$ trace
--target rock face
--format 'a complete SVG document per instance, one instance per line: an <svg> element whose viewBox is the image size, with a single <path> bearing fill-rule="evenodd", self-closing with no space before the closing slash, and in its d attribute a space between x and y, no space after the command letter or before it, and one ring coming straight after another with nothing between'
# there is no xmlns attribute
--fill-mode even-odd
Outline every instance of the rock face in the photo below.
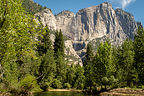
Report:
<svg viewBox="0 0 144 96"><path fill-rule="evenodd" d="M102 37L108 38L111 40L112 44L120 44L127 38L133 39L134 37L134 35L137 29L137 23L134 19L134 18L131 14L126 12L121 9L116 9L115 11L112 7L112 5L106 2L105 2L101 4L100 5L82 9L77 12L76 15L73 13L69 11L63 11L57 15L55 17L53 14L50 9L46 9L43 11L39 13L35 14L45 27L46 25L51 29L55 30L59 30L61 29L64 35L69 37L70 39L71 37L72 45L73 49L72 48L69 49L73 50L75 50L81 58L84 55L86 46L88 42L93 41L98 38L104 38ZM69 44L71 44L70 41Z"/></svg>
<svg viewBox="0 0 144 96"><path fill-rule="evenodd" d="M71 27L71 22L74 16L75 16L74 13L73 13L69 11L63 11L54 17L56 17L57 24L56 22L57 26L57 29L60 30L61 29L63 31L64 35L69 36L67 37L71 37L72 34L68 31L71 29L70 25Z"/></svg>
<svg viewBox="0 0 144 96"><path fill-rule="evenodd" d="M107 3L102 3L101 5L97 6L95 6L83 9L78 12L72 22L70 33L73 33L75 36L76 40L79 40L90 41L97 38L101 38L104 36L108 37L113 43L118 44L122 43L124 39L128 38L126 37L133 39L134 35L134 33L137 29L137 25L135 21L133 16L128 13L124 11L119 9L115 10L113 9L111 4Z"/></svg>
<svg viewBox="0 0 144 96"><path fill-rule="evenodd" d="M137 30L137 23L134 19L134 17L130 14L126 12L121 9L117 9L115 10L117 17L117 18L121 27L122 27L123 31L126 35L128 38L133 39L134 39L134 35Z"/></svg>
<svg viewBox="0 0 144 96"><path fill-rule="evenodd" d="M56 24L56 20L55 17L50 9L44 9L42 12L38 13L35 14L36 18L44 25L42 26L47 26L50 28L48 29L56 30L57 28Z"/></svg>

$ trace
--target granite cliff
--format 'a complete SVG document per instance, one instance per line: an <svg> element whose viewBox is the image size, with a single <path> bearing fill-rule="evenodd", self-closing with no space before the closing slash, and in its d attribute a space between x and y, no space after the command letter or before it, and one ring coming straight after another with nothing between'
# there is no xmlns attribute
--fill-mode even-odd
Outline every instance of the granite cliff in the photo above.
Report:
<svg viewBox="0 0 144 96"><path fill-rule="evenodd" d="M67 46L67 48L69 47L69 49L72 49L68 51L73 51L75 50L77 52L71 52L75 57L77 54L82 58L85 52L85 49L88 43L92 41L96 41L96 39L100 39L104 40L104 39L108 38L111 40L112 44L120 44L127 38L134 39L134 35L137 29L137 23L134 19L133 15L121 9L113 9L111 4L105 2L97 6L94 6L86 8L80 10L75 14L69 11L63 11L56 15L53 15L53 14L50 9L46 9L43 11L36 14L35 15L38 19L45 26L47 25L50 29L55 30L59 30L61 29L64 35L70 38L70 41L66 41L67 42L66 45L69 42L73 45L71 46Z"/></svg>

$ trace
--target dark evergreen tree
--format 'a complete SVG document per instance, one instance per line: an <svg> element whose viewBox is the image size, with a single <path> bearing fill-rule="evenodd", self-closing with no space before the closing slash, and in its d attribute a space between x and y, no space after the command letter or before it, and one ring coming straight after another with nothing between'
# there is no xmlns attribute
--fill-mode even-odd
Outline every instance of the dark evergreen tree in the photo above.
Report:
<svg viewBox="0 0 144 96"><path fill-rule="evenodd" d="M52 86L52 81L53 83L56 72L56 66L54 58L54 53L52 45L52 41L50 39L50 30L46 28L42 30L44 30L44 35L41 43L43 43L40 45L43 45L39 48L42 48L38 51L43 54L40 55L42 55L42 59L39 70L39 80L38 80L41 87L44 91L51 86Z"/></svg>
<svg viewBox="0 0 144 96"><path fill-rule="evenodd" d="M68 65L67 70L67 82L72 86L70 87L74 87L75 80L76 76L76 68L74 64L70 65Z"/></svg>
<svg viewBox="0 0 144 96"><path fill-rule="evenodd" d="M133 42L130 40L126 39L122 45L121 44L121 48L119 48L118 53L118 57L119 55L118 59L119 61L117 67L118 70L116 70L120 73L118 74L119 76L117 77L121 77L119 79L121 83L122 86L126 86L129 85L127 86L132 86L134 82L135 83L137 80L137 73L135 69L133 63L134 65L134 57Z"/></svg>
<svg viewBox="0 0 144 96"><path fill-rule="evenodd" d="M64 48L64 42L63 35L60 29L60 32L56 32L55 37L54 47L55 57L56 59L58 56L62 56L64 58L65 57Z"/></svg>
<svg viewBox="0 0 144 96"><path fill-rule="evenodd" d="M107 78L113 75L114 75L115 71L116 71L115 67L115 63L114 65L113 61L112 48L110 43L108 42L110 41L106 41L103 45L103 43L101 43L97 50L97 52L93 62L94 62L94 67L95 81L97 84L98 85L107 84L106 81L107 83L106 78Z"/></svg>
<svg viewBox="0 0 144 96"><path fill-rule="evenodd" d="M93 49L90 43L87 45L87 48L84 62L83 67L84 65L84 67L90 63L92 63L94 55L93 50Z"/></svg>
<svg viewBox="0 0 144 96"><path fill-rule="evenodd" d="M66 82L66 70L67 66L65 60L64 46L64 42L63 35L60 29L60 32L56 32L55 36L54 49L54 55L55 57L57 70L56 75L57 79L60 80L60 81L62 84Z"/></svg>
<svg viewBox="0 0 144 96"><path fill-rule="evenodd" d="M93 61L92 63L93 59L93 50L91 44L89 44L88 43L87 48L85 59L83 65L84 63L83 67L84 66L85 73L84 71L85 79L85 87L88 88L89 87L91 91L93 84L94 86L94 74L93 70L94 72L93 68L94 66L93 65Z"/></svg>
<svg viewBox="0 0 144 96"><path fill-rule="evenodd" d="M75 64L75 71L76 69L75 75L74 84L74 88L79 89L83 89L84 88L85 80L84 71L84 67L80 66L78 63L76 66Z"/></svg>
<svg viewBox="0 0 144 96"><path fill-rule="evenodd" d="M135 35L134 42L135 57L135 68L137 69L139 78L141 84L144 84L144 58L143 60L144 56L144 32L143 28L139 27L137 34Z"/></svg>

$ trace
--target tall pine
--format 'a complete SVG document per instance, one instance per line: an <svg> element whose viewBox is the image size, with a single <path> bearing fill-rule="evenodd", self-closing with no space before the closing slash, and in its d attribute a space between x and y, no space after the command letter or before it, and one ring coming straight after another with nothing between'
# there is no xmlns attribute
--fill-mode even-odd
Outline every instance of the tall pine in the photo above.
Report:
<svg viewBox="0 0 144 96"><path fill-rule="evenodd" d="M54 58L54 53L53 49L52 42L50 39L50 30L46 28L43 29L44 33L43 38L41 41L41 46L39 46L40 50L39 51L41 56L42 54L42 58L39 70L39 83L41 87L44 91L48 90L46 89L52 86L52 83L55 77L56 71L56 66Z"/></svg>
<svg viewBox="0 0 144 96"><path fill-rule="evenodd" d="M117 69L118 69L117 71L118 75L117 73L118 78L121 83L122 86L128 86L126 85L131 86L133 86L134 83L136 83L138 78L137 77L137 73L134 67L134 53L133 42L130 40L126 39L119 49L118 52L117 57L118 55L118 62Z"/></svg>
<svg viewBox="0 0 144 96"><path fill-rule="evenodd" d="M141 84L144 84L144 32L143 28L139 27L138 30L137 34L135 35L134 42L135 57L135 68L137 69L139 78Z"/></svg>
<svg viewBox="0 0 144 96"><path fill-rule="evenodd" d="M93 70L94 72L93 67L93 55L94 57L93 49L91 44L88 44L87 47L87 49L84 62L83 65L85 72L84 70L85 80L85 86L86 88L90 88L90 91L94 85L94 75Z"/></svg>
<svg viewBox="0 0 144 96"><path fill-rule="evenodd" d="M56 75L57 79L62 83L64 83L66 80L66 69L67 65L66 64L65 59L64 46L65 48L64 43L63 35L60 29L60 32L56 32L55 36L54 49L54 58L55 56L57 70Z"/></svg>
<svg viewBox="0 0 144 96"><path fill-rule="evenodd" d="M110 43L111 42L107 41L103 44L103 43L100 44L97 50L96 54L94 58L94 68L95 78L97 85L104 85L102 84L106 85L108 82L108 77L113 76L116 70L115 69L115 64L113 62L112 48Z"/></svg>

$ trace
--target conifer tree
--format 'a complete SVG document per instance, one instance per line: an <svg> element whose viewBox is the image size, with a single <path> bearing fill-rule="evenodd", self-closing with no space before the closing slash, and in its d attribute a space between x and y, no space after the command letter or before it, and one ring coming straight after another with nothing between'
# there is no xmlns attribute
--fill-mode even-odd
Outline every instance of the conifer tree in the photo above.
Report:
<svg viewBox="0 0 144 96"><path fill-rule="evenodd" d="M54 58L54 53L52 45L52 41L50 39L50 30L46 28L42 29L44 30L44 34L41 44L42 42L42 47L41 45L40 49L41 47L40 52L44 54L42 54L42 59L39 70L39 78L40 76L39 80L39 83L41 87L44 91L51 86L55 76L56 72L56 66Z"/></svg>
<svg viewBox="0 0 144 96"><path fill-rule="evenodd" d="M85 72L84 71L85 79L85 87L89 87L91 91L91 89L94 83L94 75L93 70L94 72L93 68L94 66L93 65L93 61L92 63L93 59L93 50L91 44L88 44L87 46L86 57L85 55L84 66L83 64L84 68Z"/></svg>
<svg viewBox="0 0 144 96"><path fill-rule="evenodd" d="M67 66L65 60L64 46L64 42L63 35L60 29L60 32L56 32L55 36L54 49L54 58L55 56L57 70L56 75L57 79L61 81L61 83L64 83L66 80L66 70Z"/></svg>
<svg viewBox="0 0 144 96"><path fill-rule="evenodd" d="M67 81L73 88L74 86L76 75L76 68L74 64L70 65L68 65L67 70Z"/></svg>
<svg viewBox="0 0 144 96"><path fill-rule="evenodd" d="M85 88L84 87L85 81L84 71L84 67L83 67L78 64L76 65L75 66L75 71L76 69L75 75L74 84L74 88L81 89Z"/></svg>
<svg viewBox="0 0 144 96"><path fill-rule="evenodd" d="M56 59L58 56L62 56L64 58L65 57L64 48L64 42L63 35L60 29L60 32L56 32L55 37L54 47L55 57Z"/></svg>
<svg viewBox="0 0 144 96"><path fill-rule="evenodd" d="M97 52L93 62L94 62L94 66L95 80L97 81L95 81L98 85L102 85L103 83L102 77L103 78L107 78L113 75L115 72L116 71L115 68L116 67L114 63L113 62L112 48L110 43L111 42L107 41L103 44L102 42L100 45L97 50Z"/></svg>
<svg viewBox="0 0 144 96"><path fill-rule="evenodd" d="M87 48L84 62L83 67L84 65L84 67L90 63L92 63L92 62L94 55L92 45L89 43L87 46Z"/></svg>
<svg viewBox="0 0 144 96"><path fill-rule="evenodd" d="M120 82L124 84L123 86L126 85L130 86L137 81L137 73L134 67L134 57L133 42L130 40L126 39L122 45L121 46L121 47L118 52L119 56L118 54L119 58L118 57L119 61L118 64L120 64L116 67L119 67L117 71L120 71L120 74L119 74L121 78L119 78Z"/></svg>
<svg viewBox="0 0 144 96"><path fill-rule="evenodd" d="M139 78L141 84L144 84L144 58L143 60L144 56L144 32L143 28L139 27L137 34L135 35L134 42L135 57L135 68L137 69Z"/></svg>

